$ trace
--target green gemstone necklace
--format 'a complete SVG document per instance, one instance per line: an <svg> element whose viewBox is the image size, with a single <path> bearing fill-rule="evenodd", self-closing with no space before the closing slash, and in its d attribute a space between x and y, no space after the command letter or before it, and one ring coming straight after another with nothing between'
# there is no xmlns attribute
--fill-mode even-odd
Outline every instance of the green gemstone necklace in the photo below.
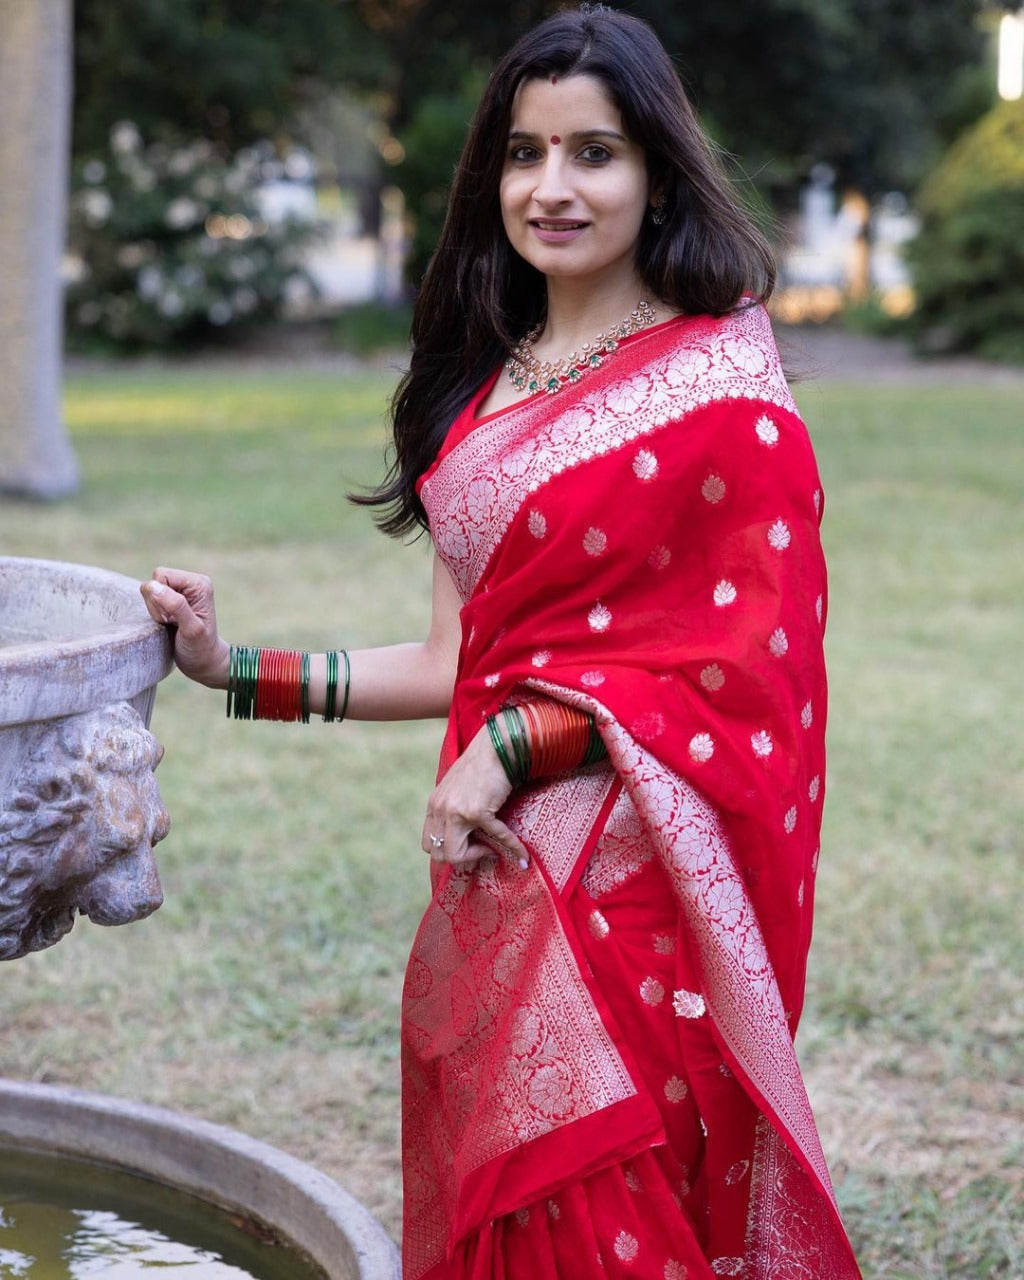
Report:
<svg viewBox="0 0 1024 1280"><path fill-rule="evenodd" d="M588 369L600 367L608 356L617 350L619 342L653 323L655 319L654 309L642 298L628 317L559 361L539 362L533 353L532 348L544 325L539 325L524 337L512 350L504 365L508 377L517 389L532 394L542 390L553 395L565 386L577 383Z"/></svg>

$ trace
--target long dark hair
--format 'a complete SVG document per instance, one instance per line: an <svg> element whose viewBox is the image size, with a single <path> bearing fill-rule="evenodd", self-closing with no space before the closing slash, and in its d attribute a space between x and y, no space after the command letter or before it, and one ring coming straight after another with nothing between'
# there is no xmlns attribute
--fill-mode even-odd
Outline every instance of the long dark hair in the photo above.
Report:
<svg viewBox="0 0 1024 1280"><path fill-rule="evenodd" d="M392 399L393 453L389 474L378 489L353 501L384 508L377 520L383 531L397 537L427 526L414 483L435 458L452 421L515 341L543 318L546 302L545 277L514 252L503 229L499 192L515 95L524 80L553 76L590 75L601 82L620 112L628 136L644 150L652 190L665 205L662 226L645 217L636 250L636 272L649 295L684 313L721 315L735 308L746 294L765 301L775 284L775 266L770 248L741 208L688 100L672 63L651 27L637 18L610 9L586 7L553 15L522 37L494 69L475 115L454 179L445 225L417 297L413 318L411 362Z"/></svg>

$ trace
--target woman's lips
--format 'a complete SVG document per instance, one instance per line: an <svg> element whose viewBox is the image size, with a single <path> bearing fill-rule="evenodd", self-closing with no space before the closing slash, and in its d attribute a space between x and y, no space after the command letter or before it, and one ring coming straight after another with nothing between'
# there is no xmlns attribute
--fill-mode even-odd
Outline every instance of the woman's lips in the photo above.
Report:
<svg viewBox="0 0 1024 1280"><path fill-rule="evenodd" d="M530 223L530 227L538 239L545 243L561 243L573 240L586 230L588 224L584 222L561 219L532 219Z"/></svg>

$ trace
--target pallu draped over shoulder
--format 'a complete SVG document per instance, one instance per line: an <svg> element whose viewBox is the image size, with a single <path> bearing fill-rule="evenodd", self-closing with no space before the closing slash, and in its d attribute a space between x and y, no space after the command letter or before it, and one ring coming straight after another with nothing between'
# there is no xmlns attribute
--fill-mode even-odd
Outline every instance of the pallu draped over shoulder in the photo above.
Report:
<svg viewBox="0 0 1024 1280"><path fill-rule="evenodd" d="M441 773L504 702L550 696L594 714L609 760L515 792L502 814L533 855L528 872L497 856L470 870L435 865L432 896L409 959L403 1010L404 1263L406 1280L630 1277L659 1280L852 1280L859 1275L838 1212L792 1042L803 998L824 785L826 577L819 536L823 497L809 439L789 392L764 310L753 304L723 318L681 317L638 334L575 385L477 420L485 386L456 422L420 489L434 543L464 600L462 648Z"/></svg>

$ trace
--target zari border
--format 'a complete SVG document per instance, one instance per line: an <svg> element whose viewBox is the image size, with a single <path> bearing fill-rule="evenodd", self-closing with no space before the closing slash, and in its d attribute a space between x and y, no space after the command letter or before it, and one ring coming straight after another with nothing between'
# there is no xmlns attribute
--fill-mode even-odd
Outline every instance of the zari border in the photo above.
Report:
<svg viewBox="0 0 1024 1280"><path fill-rule="evenodd" d="M541 680L531 680L529 686L594 714L613 764L645 822L686 914L687 922L697 942L706 984L705 1003L728 1050L798 1150L834 1206L834 1193L793 1044L776 979L756 915L717 814L685 780L669 771L639 745L596 698Z"/></svg>

